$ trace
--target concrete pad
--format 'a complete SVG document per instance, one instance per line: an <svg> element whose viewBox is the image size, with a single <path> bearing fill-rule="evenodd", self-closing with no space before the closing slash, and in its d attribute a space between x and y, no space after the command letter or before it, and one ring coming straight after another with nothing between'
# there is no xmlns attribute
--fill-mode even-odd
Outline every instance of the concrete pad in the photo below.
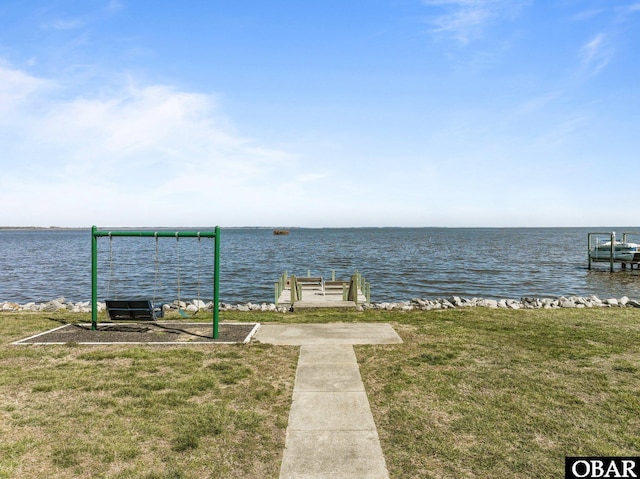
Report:
<svg viewBox="0 0 640 479"><path fill-rule="evenodd" d="M376 426L372 417L367 396L365 391L357 392L294 392L288 427L288 431L323 431L327 430L376 431Z"/></svg>
<svg viewBox="0 0 640 479"><path fill-rule="evenodd" d="M280 479L303 478L368 478L389 478L376 431L288 431L286 442L287 446L280 472Z"/></svg>
<svg viewBox="0 0 640 479"><path fill-rule="evenodd" d="M357 363L355 352L351 345L303 345L300 350L298 365L308 366L311 365L330 364L334 365L343 364L352 364Z"/></svg>
<svg viewBox="0 0 640 479"><path fill-rule="evenodd" d="M327 324L293 324L283 325L263 324L255 335L255 339L261 342L278 345L343 344L395 344L402 343L401 339L389 324L381 323L331 323Z"/></svg>
<svg viewBox="0 0 640 479"><path fill-rule="evenodd" d="M311 392L319 392L344 391L348 392L359 391L364 391L364 385L363 385L357 364L349 365L343 365L340 367L330 364L322 364L320 365L314 365L298 366L296 374L296 379L294 391Z"/></svg>

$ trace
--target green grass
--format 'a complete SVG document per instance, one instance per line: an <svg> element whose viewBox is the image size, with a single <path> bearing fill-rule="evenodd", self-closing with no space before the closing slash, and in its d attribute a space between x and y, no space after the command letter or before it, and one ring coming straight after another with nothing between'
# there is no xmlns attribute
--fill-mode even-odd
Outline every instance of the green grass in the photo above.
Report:
<svg viewBox="0 0 640 479"><path fill-rule="evenodd" d="M10 346L8 342L55 326L58 322L45 319L51 315L1 314L0 335L8 341L0 347L0 478L191 478L224 477L277 477L284 441L297 358L296 349L259 344L202 346L82 346L75 344L59 346ZM73 315L55 315L57 321L74 319Z"/></svg>
<svg viewBox="0 0 640 479"><path fill-rule="evenodd" d="M492 310L477 308L434 312L364 312L312 311L287 314L223 312L221 320L271 322L369 321L391 323L405 342L399 345L356 346L356 353L391 477L404 478L550 478L563 476L565 455L640 455L640 311L629 308L589 310ZM72 320L88 320L81 315L60 314L2 313L0 321L0 478L151 478L278 477L298 353L297 348L257 344L201 346L13 346L8 343Z"/></svg>
<svg viewBox="0 0 640 479"><path fill-rule="evenodd" d="M468 477L549 478L563 476L564 457L568 455L639 455L640 445L640 312L629 309L604 310L490 311L477 309L452 311L430 315L408 314L396 328L406 342L401 349L382 345L357 347L359 362L391 475L397 477L463 478Z"/></svg>

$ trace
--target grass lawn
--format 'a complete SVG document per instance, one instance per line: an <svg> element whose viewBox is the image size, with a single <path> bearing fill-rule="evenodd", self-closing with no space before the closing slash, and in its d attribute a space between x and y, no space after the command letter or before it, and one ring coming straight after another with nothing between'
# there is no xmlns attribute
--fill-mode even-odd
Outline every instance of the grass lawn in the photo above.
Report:
<svg viewBox="0 0 640 479"><path fill-rule="evenodd" d="M221 315L223 321L284 322L378 321L391 323L405 342L399 345L355 347L391 478L563 478L565 455L640 455L640 311L631 308L506 311L477 308L435 312L299 312L288 314L226 312ZM149 478L278 477L298 353L298 348L261 345L137 346L11 346L10 342L54 327L61 321L87 321L82 315L2 313L0 321L0 478Z"/></svg>

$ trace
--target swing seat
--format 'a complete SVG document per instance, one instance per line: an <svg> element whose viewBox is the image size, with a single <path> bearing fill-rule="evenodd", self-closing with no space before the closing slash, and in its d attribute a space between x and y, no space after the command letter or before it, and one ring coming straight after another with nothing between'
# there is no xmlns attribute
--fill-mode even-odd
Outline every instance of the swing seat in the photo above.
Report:
<svg viewBox="0 0 640 479"><path fill-rule="evenodd" d="M164 317L164 312L162 306L154 306L151 300L105 300L106 309L110 320L114 321L123 320L154 321Z"/></svg>

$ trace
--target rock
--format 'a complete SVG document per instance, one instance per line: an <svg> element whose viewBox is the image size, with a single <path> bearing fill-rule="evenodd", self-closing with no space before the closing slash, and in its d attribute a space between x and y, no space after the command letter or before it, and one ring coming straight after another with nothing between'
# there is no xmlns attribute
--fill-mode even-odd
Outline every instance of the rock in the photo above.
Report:
<svg viewBox="0 0 640 479"><path fill-rule="evenodd" d="M455 307L461 307L463 304L463 302L461 298L457 296L454 296L450 298L449 297L448 302Z"/></svg>
<svg viewBox="0 0 640 479"><path fill-rule="evenodd" d="M520 303L517 301L512 299L506 301L506 304L508 308L516 310L516 309L520 309L521 307Z"/></svg>
<svg viewBox="0 0 640 479"><path fill-rule="evenodd" d="M53 312L60 311L66 309L66 306L61 302L57 300L53 300L47 303L46 303L42 309L42 311L49 312Z"/></svg>
<svg viewBox="0 0 640 479"><path fill-rule="evenodd" d="M581 297L576 299L576 307L590 308L594 307L590 299Z"/></svg>
<svg viewBox="0 0 640 479"><path fill-rule="evenodd" d="M192 303L197 309L198 310L202 309L206 309L207 304L203 301L198 299L194 299L192 302Z"/></svg>
<svg viewBox="0 0 640 479"><path fill-rule="evenodd" d="M2 303L2 311L15 311L19 310L20 306L19 304L12 302L6 302Z"/></svg>
<svg viewBox="0 0 640 479"><path fill-rule="evenodd" d="M601 301L596 295L586 297L576 296L552 298L523 297L519 300L506 298L498 300L473 297L469 298L454 296L447 298L437 298L432 300L421 298L415 298L408 301L373 303L365 303L357 306L357 311L376 310L401 311L405 312L417 309L424 311L458 308L478 307L519 309L558 308L629 307L640 308L640 300L631 299L624 295L621 299L611 298ZM66 302L64 296L45 303L28 302L23 305L9 301L0 302L0 311L39 311L52 312L65 310L74 313L91 313L91 301L77 302ZM227 303L219 302L219 311L269 311L288 312L290 308L277 306L273 303L264 303L257 304L251 303L232 305ZM213 311L213 303L195 299L188 304L177 300L162 305L164 311L174 311L180 308L192 313L202 310ZM106 310L104 302L98 302L97 307L99 312Z"/></svg>
<svg viewBox="0 0 640 479"><path fill-rule="evenodd" d="M480 306L488 307L489 308L494 309L498 308L498 301L491 299L483 299L485 300L480 300L477 304Z"/></svg>
<svg viewBox="0 0 640 479"><path fill-rule="evenodd" d="M445 299L441 299L440 303L443 309L455 308L454 304L449 301Z"/></svg>

